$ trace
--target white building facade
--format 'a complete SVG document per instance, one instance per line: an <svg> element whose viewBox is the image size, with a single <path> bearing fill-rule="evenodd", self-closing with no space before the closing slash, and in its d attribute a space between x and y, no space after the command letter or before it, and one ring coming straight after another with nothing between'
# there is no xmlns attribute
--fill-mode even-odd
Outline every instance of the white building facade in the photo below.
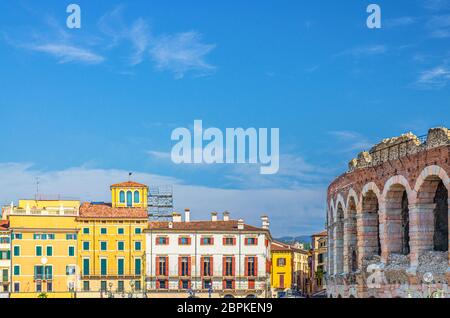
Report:
<svg viewBox="0 0 450 318"><path fill-rule="evenodd" d="M262 224L260 228L245 224L243 220L230 220L229 214L225 212L222 219L218 220L217 213L213 213L210 221L190 221L190 211L186 209L184 221L180 214L174 214L173 222L149 222L149 228L146 232L146 281L147 297L176 297L185 298L190 297L235 298L264 298L269 296L270 284L270 244L272 240L269 230L269 222L267 217L262 217Z"/></svg>

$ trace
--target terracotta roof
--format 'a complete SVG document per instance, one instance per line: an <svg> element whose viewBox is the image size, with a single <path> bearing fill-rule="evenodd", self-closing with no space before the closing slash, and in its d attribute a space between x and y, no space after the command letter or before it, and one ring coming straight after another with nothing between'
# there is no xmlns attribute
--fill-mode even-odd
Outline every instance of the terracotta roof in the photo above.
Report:
<svg viewBox="0 0 450 318"><path fill-rule="evenodd" d="M9 228L9 221L5 220L0 220L0 230L8 230Z"/></svg>
<svg viewBox="0 0 450 318"><path fill-rule="evenodd" d="M326 236L328 235L326 230L323 231L318 233L316 233L311 236L315 237L322 236Z"/></svg>
<svg viewBox="0 0 450 318"><path fill-rule="evenodd" d="M131 181L126 181L128 182L124 182L116 184L111 185L111 187L115 187L130 188L128 187L137 188L147 188L148 186L144 184L139 183Z"/></svg>
<svg viewBox="0 0 450 318"><path fill-rule="evenodd" d="M274 251L282 251L291 252L289 251L296 252L307 252L303 250L295 247L291 245L286 244L281 242L275 241L273 241L271 245L271 250Z"/></svg>
<svg viewBox="0 0 450 318"><path fill-rule="evenodd" d="M145 219L149 216L146 210L141 208L112 208L111 204L103 204L105 203L98 204L94 204L86 202L80 206L79 216L83 218L138 218Z"/></svg>
<svg viewBox="0 0 450 318"><path fill-rule="evenodd" d="M197 231L238 231L238 220L231 220L229 221L202 221L180 222L172 222L173 226L172 229L169 229L169 222L149 222L149 230L174 230ZM261 228L258 228L250 225L244 224L244 231L253 231L257 232L264 231L268 231Z"/></svg>

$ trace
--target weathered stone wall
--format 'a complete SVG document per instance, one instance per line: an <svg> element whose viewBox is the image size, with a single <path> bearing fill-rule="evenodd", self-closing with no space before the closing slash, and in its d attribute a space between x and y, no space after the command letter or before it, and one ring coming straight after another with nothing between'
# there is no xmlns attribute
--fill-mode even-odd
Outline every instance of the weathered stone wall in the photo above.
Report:
<svg viewBox="0 0 450 318"><path fill-rule="evenodd" d="M444 290L450 280L448 251L449 239L448 229L449 209L448 193L450 189L450 131L445 128L432 128L425 139L417 137L411 133L384 140L369 151L360 153L357 158L350 160L348 172L335 179L328 189L328 228L330 241L329 262L327 277L329 295L335 296L353 297L401 297L401 290L409 290L412 295L424 295L422 290L424 269L428 269L434 275L436 287L439 283ZM372 263L383 269L384 282L375 285L380 288L369 288L367 282L367 270Z"/></svg>

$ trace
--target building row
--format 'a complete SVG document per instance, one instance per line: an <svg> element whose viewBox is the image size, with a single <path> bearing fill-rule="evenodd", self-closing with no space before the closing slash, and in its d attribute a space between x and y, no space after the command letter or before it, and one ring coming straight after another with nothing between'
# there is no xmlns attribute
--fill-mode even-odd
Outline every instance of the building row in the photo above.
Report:
<svg viewBox="0 0 450 318"><path fill-rule="evenodd" d="M103 298L110 297L199 297L230 298L235 297L262 298L279 296L278 292L294 289L307 290L309 272L309 253L296 246L284 258L277 255L275 267L272 259L283 243L274 242L269 230L270 223L267 216L262 216L260 228L246 224L241 220L232 220L228 211L221 214L213 213L209 221L192 221L190 210L186 209L183 215L174 213L170 221L148 221L147 185L129 181L111 186L111 203L97 202L81 203L75 200L19 200L18 204L4 207L0 224L0 267L2 282L1 296L14 298L55 297ZM293 257L294 252L302 257Z"/></svg>

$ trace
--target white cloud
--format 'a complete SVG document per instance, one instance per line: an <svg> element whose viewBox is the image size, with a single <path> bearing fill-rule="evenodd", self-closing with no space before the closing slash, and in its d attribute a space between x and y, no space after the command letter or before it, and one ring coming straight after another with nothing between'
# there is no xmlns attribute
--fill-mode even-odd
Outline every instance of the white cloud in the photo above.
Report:
<svg viewBox="0 0 450 318"><path fill-rule="evenodd" d="M429 10L434 11L438 11L448 9L450 8L450 0L422 0L423 4L424 7Z"/></svg>
<svg viewBox="0 0 450 318"><path fill-rule="evenodd" d="M408 26L416 23L418 20L417 18L408 16L405 16L403 17L388 19L384 22L384 25L389 28L399 27L404 26Z"/></svg>
<svg viewBox="0 0 450 318"><path fill-rule="evenodd" d="M348 131L342 130L344 131L330 131L329 134L335 137L339 143L346 145L343 147L341 147L341 152L350 152L361 151L370 149L374 145L366 137L361 134L357 132L352 131Z"/></svg>
<svg viewBox="0 0 450 318"><path fill-rule="evenodd" d="M450 80L450 68L443 66L439 66L432 69L422 72L419 78L416 83L419 87L427 89L439 89L447 86Z"/></svg>
<svg viewBox="0 0 450 318"><path fill-rule="evenodd" d="M104 61L103 57L87 49L80 47L73 46L60 43L49 43L47 44L39 44L35 45L27 46L30 50L49 54L59 59L59 63L77 62L89 64L98 64Z"/></svg>
<svg viewBox="0 0 450 318"><path fill-rule="evenodd" d="M212 44L206 44L201 41L201 35L197 32L191 31L170 35L166 35L158 38L150 50L150 54L158 69L163 70L167 70L173 73L177 79L183 78L186 73L190 71L194 71L198 72L202 75L207 74L215 70L216 67L206 62L205 58L216 46Z"/></svg>
<svg viewBox="0 0 450 318"><path fill-rule="evenodd" d="M244 218L247 223L260 226L260 215L266 214L270 215L272 232L274 236L308 234L322 229L325 221L325 197L326 189L319 187L296 187L281 189L277 188L257 189L228 189L189 185L178 179L149 173L138 172L133 174L134 180L150 185L174 185L174 190L176 209L180 211L187 207L192 209L194 219L202 219L209 218L212 211L230 211L233 218ZM34 197L36 186L36 177L40 177L40 193L73 197L88 201L110 201L109 186L114 183L126 180L129 172L123 170L105 169L97 169L85 167L78 167L55 171L45 171L34 168L32 164L10 163L2 163L0 167L0 186L2 190L0 194L0 202L6 205L21 198L30 198Z"/></svg>
<svg viewBox="0 0 450 318"><path fill-rule="evenodd" d="M341 52L335 55L336 57L343 56L351 56L356 57L367 56L380 55L385 54L388 50L386 46L384 45L371 45L369 46L361 46L352 48Z"/></svg>

